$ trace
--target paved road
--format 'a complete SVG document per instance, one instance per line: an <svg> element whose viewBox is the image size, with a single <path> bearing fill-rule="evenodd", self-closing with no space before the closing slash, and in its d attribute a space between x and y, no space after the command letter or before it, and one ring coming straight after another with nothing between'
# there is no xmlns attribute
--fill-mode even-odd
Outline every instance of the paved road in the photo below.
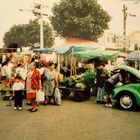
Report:
<svg viewBox="0 0 140 140"><path fill-rule="evenodd" d="M6 101L0 100L0 140L140 140L140 111L128 112L116 109L117 108L109 108L102 105L96 104L94 96L88 101L78 103L73 101L67 100L63 100L62 106L56 106L50 105L46 106L40 105L39 112L31 113L26 110L30 107L26 106L24 101L23 111L13 110L11 107L5 106L9 103Z"/></svg>

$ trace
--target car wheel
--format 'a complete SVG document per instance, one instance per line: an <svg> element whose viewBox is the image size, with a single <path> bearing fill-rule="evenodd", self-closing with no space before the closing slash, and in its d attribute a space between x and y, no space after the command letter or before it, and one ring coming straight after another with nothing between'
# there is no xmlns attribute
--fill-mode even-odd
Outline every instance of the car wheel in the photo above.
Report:
<svg viewBox="0 0 140 140"><path fill-rule="evenodd" d="M135 108L136 106L136 101L134 97L134 96L128 93L124 93L120 95L119 98L119 104L122 109L127 110L131 110Z"/></svg>

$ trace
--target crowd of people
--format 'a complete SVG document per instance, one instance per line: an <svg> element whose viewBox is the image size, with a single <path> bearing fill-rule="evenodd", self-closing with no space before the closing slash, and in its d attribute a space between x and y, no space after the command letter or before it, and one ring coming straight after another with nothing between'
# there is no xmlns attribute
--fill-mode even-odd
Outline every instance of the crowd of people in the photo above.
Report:
<svg viewBox="0 0 140 140"><path fill-rule="evenodd" d="M2 64L1 69L1 76L2 88L6 88L1 90L7 90L8 88L14 91L14 110L22 110L22 104L23 96L23 92L26 92L26 98L32 105L32 107L28 110L31 112L36 112L38 109L39 102L36 100L36 96L37 92L42 91L44 92L45 99L44 102L45 105L50 103L51 95L52 97L53 93L58 86L59 75L56 69L57 65L57 64L52 61L51 61L46 65L40 63L40 61L33 57L28 65L23 63L14 63L10 60L12 59L7 58Z"/></svg>

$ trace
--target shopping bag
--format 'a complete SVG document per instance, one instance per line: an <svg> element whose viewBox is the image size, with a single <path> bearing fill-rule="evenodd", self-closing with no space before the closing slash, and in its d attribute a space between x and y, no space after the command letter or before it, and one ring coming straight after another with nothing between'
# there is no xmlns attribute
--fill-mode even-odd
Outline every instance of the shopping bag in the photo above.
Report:
<svg viewBox="0 0 140 140"><path fill-rule="evenodd" d="M55 88L54 95L56 105L61 105L61 96L60 92L58 88Z"/></svg>
<svg viewBox="0 0 140 140"><path fill-rule="evenodd" d="M40 102L45 100L45 96L43 91L39 90L38 92L37 90L36 97L36 101Z"/></svg>

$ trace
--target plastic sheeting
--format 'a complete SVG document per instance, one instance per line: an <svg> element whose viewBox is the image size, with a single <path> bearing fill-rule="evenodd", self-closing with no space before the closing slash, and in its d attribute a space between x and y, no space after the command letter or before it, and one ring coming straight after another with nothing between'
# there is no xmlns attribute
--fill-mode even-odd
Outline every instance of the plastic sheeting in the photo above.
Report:
<svg viewBox="0 0 140 140"><path fill-rule="evenodd" d="M56 52L56 53L61 55L73 52L76 52L88 50L95 50L98 48L92 47L88 47L80 46L82 47L77 46L79 47L75 46L72 46L68 47L61 47L47 48L34 49L34 51L36 51L44 53Z"/></svg>
<svg viewBox="0 0 140 140"><path fill-rule="evenodd" d="M125 60L128 61L140 61L140 51L135 51L131 53L126 56Z"/></svg>

